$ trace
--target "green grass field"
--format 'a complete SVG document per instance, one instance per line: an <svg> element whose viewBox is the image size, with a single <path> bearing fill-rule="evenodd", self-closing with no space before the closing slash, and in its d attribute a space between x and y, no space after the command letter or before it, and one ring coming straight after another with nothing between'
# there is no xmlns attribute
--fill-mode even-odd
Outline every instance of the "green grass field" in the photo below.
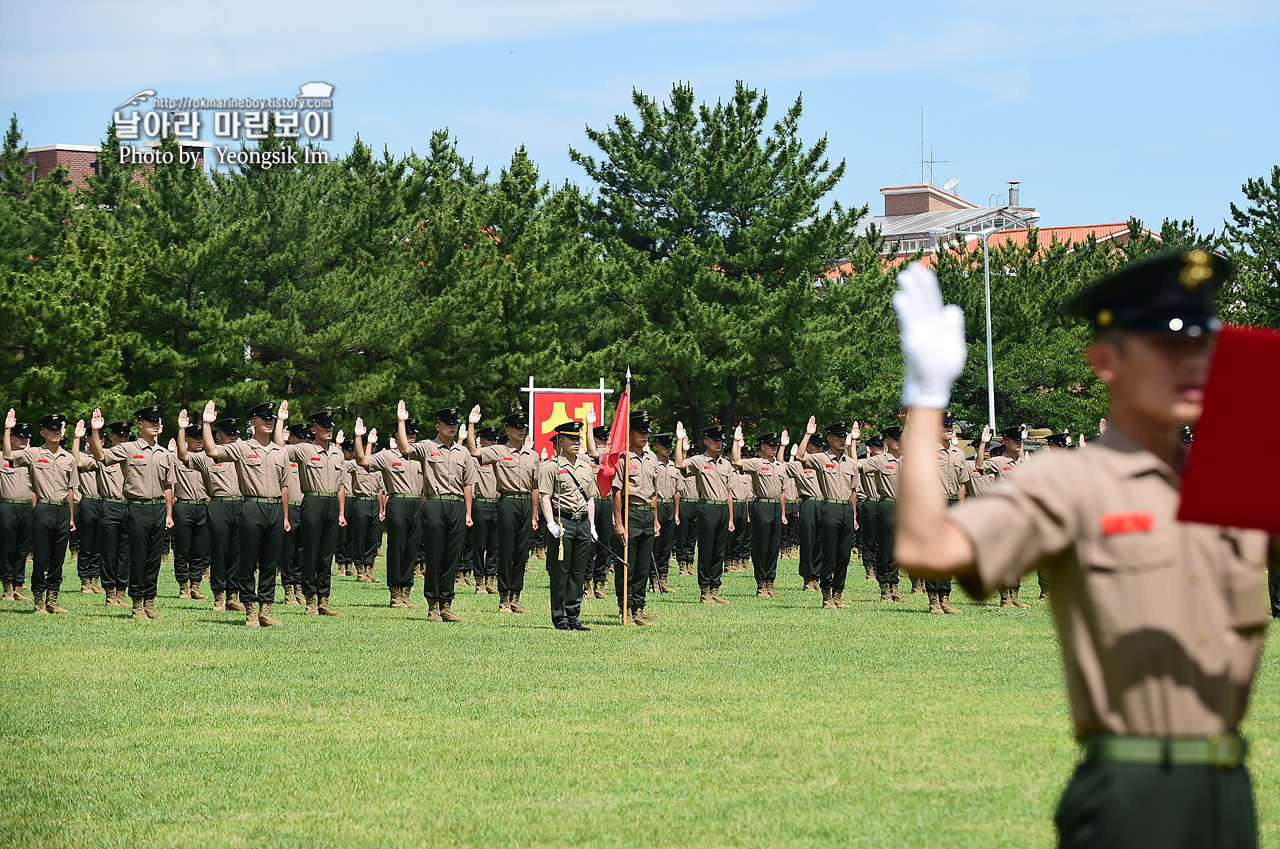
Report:
<svg viewBox="0 0 1280 849"><path fill-rule="evenodd" d="M783 563L780 600L756 599L750 572L725 576L730 607L700 606L694 578L672 578L679 592L649 602L661 619L650 628L619 627L613 598L585 602L590 633L557 632L549 624L546 574L536 559L522 600L534 614L498 617L496 596L459 592L463 625L428 624L426 610L389 610L385 587L334 578L339 618L303 617L300 607L275 606L283 628L245 629L242 614L214 613L209 602L179 601L170 566L161 573L161 621L133 622L127 609L104 608L101 596L80 595L71 564L61 601L70 614L35 618L30 602L0 604L4 672L0 721L0 847L367 847L444 846L1040 847L1053 845L1052 811L1078 754L1070 733L1057 649L1045 603L1017 613L963 602L964 616L929 616L925 598L882 609L874 583L857 580L846 593L849 611L823 611L817 594L801 592L794 561ZM1247 725L1263 846L1280 846L1280 664L1274 644L1265 653ZM1034 600L1034 578L1024 583L1023 600Z"/></svg>

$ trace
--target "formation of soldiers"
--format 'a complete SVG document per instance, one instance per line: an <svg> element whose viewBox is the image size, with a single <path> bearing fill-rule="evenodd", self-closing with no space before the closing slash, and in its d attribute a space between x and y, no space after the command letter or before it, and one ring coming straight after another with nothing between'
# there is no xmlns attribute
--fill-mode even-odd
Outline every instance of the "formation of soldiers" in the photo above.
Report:
<svg viewBox="0 0 1280 849"><path fill-rule="evenodd" d="M553 455L534 452L523 410L485 426L478 405L463 419L457 406L434 411L429 434L400 402L386 448L360 418L346 439L328 408L290 425L288 402L258 404L239 417L221 417L211 401L195 421L182 409L175 438L162 446L163 410L154 404L108 424L98 409L67 438L65 416L45 415L35 428L6 415L0 482L0 569L6 601L25 601L25 564L30 551L35 611L42 614L67 612L57 603L70 534L77 531L81 592L104 594L107 607L132 607L133 619L154 619L161 561L171 547L180 599L208 600L202 586L208 581L213 610L243 613L247 626L275 626L276 583L284 584L284 605L304 605L307 615L340 616L331 594L333 568L364 583L377 583L373 568L384 541L390 608L417 609L412 590L420 577L429 621L462 622L452 605L459 587L497 596L500 613L524 614L524 578L532 553L546 558L553 625L564 630L590 630L580 621L583 597L605 599L610 571L621 623L647 627L656 617L645 608L648 592L674 593L668 565L674 556L679 575L696 575L704 605L729 604L720 594L724 573L753 569L759 598L777 598L778 560L785 554L798 555L803 590L821 593L822 608L842 609L852 553L859 551L867 580L877 580L884 605L905 602L892 546L902 427L884 427L864 441L858 422L837 421L821 429L811 417L796 444L786 430L762 434L748 447L741 427L709 426L693 442L679 422L673 432L653 433L649 411L630 413L627 444L611 478L602 469L611 429L596 425L594 413L556 427ZM938 440L938 469L949 505L979 495L1027 461L1025 427L982 435L968 460L949 417ZM912 580L912 593L927 594L931 613L956 614L949 581ZM1001 590L1001 606L1025 608L1016 585ZM1045 432L1045 446L1068 447L1070 437Z"/></svg>

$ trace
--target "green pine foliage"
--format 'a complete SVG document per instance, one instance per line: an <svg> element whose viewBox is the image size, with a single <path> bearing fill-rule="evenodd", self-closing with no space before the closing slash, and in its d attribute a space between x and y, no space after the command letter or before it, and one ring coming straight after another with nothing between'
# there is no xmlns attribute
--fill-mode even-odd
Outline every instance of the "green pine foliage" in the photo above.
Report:
<svg viewBox="0 0 1280 849"><path fill-rule="evenodd" d="M193 409L210 399L234 412L266 398L289 398L301 410L327 405L385 428L400 397L419 415L441 406L479 404L494 418L513 407L531 374L542 385L619 385L628 366L634 374L634 406L650 408L669 428L678 417L690 425L743 421L749 433L798 426L809 414L882 423L897 414L902 362L890 300L896 268L885 263L881 235L854 231L866 208L845 208L833 196L847 164L828 160L826 137L807 144L799 135L802 100L771 116L767 95L739 82L730 98L700 103L689 86L675 85L665 102L634 91L629 113L585 134L594 152L570 151L587 178L584 185L549 186L523 147L496 175L476 167L445 129L433 134L423 151L397 158L356 138L345 157L308 164L296 141L269 131L255 150L294 155L299 164L254 164L211 173L178 164L152 169L118 163L115 127L108 126L95 172L76 190L63 169L30 183L26 147L14 115L0 149L0 408L15 406L24 420L57 410L78 417L101 405L110 418L148 402ZM1093 433L1108 399L1081 354L1088 331L1058 312L1067 297L1119 265L1173 245L1200 245L1228 251L1240 272L1220 300L1224 318L1280 325L1280 166L1267 178L1249 181L1222 234L1201 233L1193 221L1165 221L1156 240L1134 221L1127 240L1106 243L1005 245L991 253L997 420ZM974 241L938 260L944 295L966 309L970 359L953 397L957 417L979 424L986 419L985 329L981 246ZM174 138L161 143L179 159Z"/></svg>

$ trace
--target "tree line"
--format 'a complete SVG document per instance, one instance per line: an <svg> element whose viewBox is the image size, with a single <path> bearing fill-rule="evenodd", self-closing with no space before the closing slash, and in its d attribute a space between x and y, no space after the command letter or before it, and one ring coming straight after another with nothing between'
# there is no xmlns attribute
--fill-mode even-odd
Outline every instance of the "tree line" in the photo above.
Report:
<svg viewBox="0 0 1280 849"><path fill-rule="evenodd" d="M808 146L799 138L800 97L774 119L765 95L739 82L732 97L709 105L678 84L664 101L633 91L631 109L569 152L588 182L551 187L522 147L496 175L474 166L445 129L433 133L424 151L397 157L355 139L349 153L327 163L205 171L179 166L175 139L162 141L176 163L149 171L116 163L117 137L109 126L94 175L76 189L61 169L30 184L16 115L0 153L0 399L27 420L54 410L79 419L97 405L119 417L146 403L192 408L210 399L233 411L271 397L386 422L402 396L415 411L478 403L496 413L513 409L530 374L542 385L619 385L628 366L633 374L633 408L649 408L668 426L742 421L750 434L795 425L811 415L885 422L897 412L901 363L890 300L896 269L883 261L884 237L856 229L867 207L846 208L832 197L847 163L829 161L825 137ZM1106 406L1106 393L1082 357L1087 327L1058 313L1064 300L1108 271L1170 245L1206 245L1233 255L1241 272L1221 299L1225 318L1280 325L1280 166L1269 177L1245 184L1246 208L1233 206L1221 233L1202 233L1193 222L1164 221L1157 242L1134 220L1126 244L1045 245L1033 231L1027 244L992 249L997 410L999 421L1091 432ZM937 260L944 296L965 308L972 352L952 404L957 418L986 420L985 334L981 245L975 242ZM257 146L265 154L298 144L270 133ZM851 270L838 278L823 274L842 262Z"/></svg>

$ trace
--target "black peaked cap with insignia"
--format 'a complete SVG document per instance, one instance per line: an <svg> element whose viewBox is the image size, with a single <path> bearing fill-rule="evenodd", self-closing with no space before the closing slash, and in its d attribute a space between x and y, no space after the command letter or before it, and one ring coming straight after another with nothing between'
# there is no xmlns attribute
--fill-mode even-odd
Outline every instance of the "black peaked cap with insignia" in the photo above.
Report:
<svg viewBox="0 0 1280 849"><path fill-rule="evenodd" d="M1070 442L1069 432L1055 433L1045 437L1045 441L1050 445L1064 448L1069 446Z"/></svg>
<svg viewBox="0 0 1280 849"><path fill-rule="evenodd" d="M850 433L850 422L846 421L839 421L828 425L824 428L827 435L846 436Z"/></svg>
<svg viewBox="0 0 1280 849"><path fill-rule="evenodd" d="M701 431L701 436L705 438L709 438L716 441L724 442L728 437L728 430L726 426L722 425L716 425L706 428Z"/></svg>
<svg viewBox="0 0 1280 849"><path fill-rule="evenodd" d="M900 440L902 436L902 426L893 425L881 429L881 437L890 438Z"/></svg>
<svg viewBox="0 0 1280 849"><path fill-rule="evenodd" d="M502 423L506 426L515 428L524 429L528 429L528 420L522 409L509 414L502 419Z"/></svg>
<svg viewBox="0 0 1280 849"><path fill-rule="evenodd" d="M134 414L134 420L144 420L158 422L162 420L163 416L163 409L158 405L149 405L137 410Z"/></svg>
<svg viewBox="0 0 1280 849"><path fill-rule="evenodd" d="M132 423L128 421L118 421L105 425L106 430L119 436L130 436L132 432Z"/></svg>
<svg viewBox="0 0 1280 849"><path fill-rule="evenodd" d="M292 436L305 440L313 438L313 433L311 423L305 422L303 423L297 423L286 426L285 430Z"/></svg>
<svg viewBox="0 0 1280 849"><path fill-rule="evenodd" d="M867 446L882 448L886 447L882 435L874 435L865 442Z"/></svg>
<svg viewBox="0 0 1280 849"><path fill-rule="evenodd" d="M312 413L307 416L307 421L325 427L333 427L337 424L334 419L334 411L329 408L325 408Z"/></svg>
<svg viewBox="0 0 1280 849"><path fill-rule="evenodd" d="M600 425L593 428L592 432L595 439L600 440L608 440L611 435L611 428L606 425Z"/></svg>
<svg viewBox="0 0 1280 849"><path fill-rule="evenodd" d="M674 447L674 433L658 433L653 436L653 441L657 444L670 448Z"/></svg>
<svg viewBox="0 0 1280 849"><path fill-rule="evenodd" d="M583 421L570 421L562 422L554 428L556 434L580 438L584 427Z"/></svg>
<svg viewBox="0 0 1280 849"><path fill-rule="evenodd" d="M406 434L410 434L417 435L420 431L420 421L416 418L411 417L405 420L405 426ZM392 431L394 434L394 429Z"/></svg>
<svg viewBox="0 0 1280 849"><path fill-rule="evenodd" d="M651 414L648 410L637 410L631 412L629 418L629 425L630 429L642 433L651 433L651 425L654 420Z"/></svg>
<svg viewBox="0 0 1280 849"><path fill-rule="evenodd" d="M236 417L220 419L213 423L212 429L229 435L240 436L241 421Z"/></svg>
<svg viewBox="0 0 1280 849"><path fill-rule="evenodd" d="M498 426L488 426L477 429L476 434L477 438L497 441L501 438Z"/></svg>
<svg viewBox="0 0 1280 849"><path fill-rule="evenodd" d="M781 434L777 432L771 432L761 435L759 438L758 443L763 445L765 444L777 447L781 446Z"/></svg>
<svg viewBox="0 0 1280 849"><path fill-rule="evenodd" d="M203 429L201 425L197 424L191 425L184 429L184 432L187 439L203 440Z"/></svg>
<svg viewBox="0 0 1280 849"><path fill-rule="evenodd" d="M355 445L353 438L347 438L340 444L340 448L345 452L349 452L354 453Z"/></svg>
<svg viewBox="0 0 1280 849"><path fill-rule="evenodd" d="M274 421L277 417L274 402L264 402L249 409L246 414L246 417L251 418L255 417L270 421Z"/></svg>
<svg viewBox="0 0 1280 849"><path fill-rule="evenodd" d="M434 414L435 418L439 421L446 424L457 425L461 424L460 410L457 406L438 409Z"/></svg>
<svg viewBox="0 0 1280 849"><path fill-rule="evenodd" d="M52 414L42 417L39 421L39 429L55 431L60 429L66 425L66 417L61 414Z"/></svg>
<svg viewBox="0 0 1280 849"><path fill-rule="evenodd" d="M33 429L31 424L27 422L17 422L11 431L11 436L30 439L33 435Z"/></svg>
<svg viewBox="0 0 1280 849"><path fill-rule="evenodd" d="M1000 438L1016 441L1022 441L1022 430L1020 425L1005 428L999 432Z"/></svg>
<svg viewBox="0 0 1280 849"><path fill-rule="evenodd" d="M1066 314L1084 318L1090 321L1096 332L1116 328L1141 333L1175 333L1194 337L1217 332L1220 325L1214 311L1214 296L1217 289L1232 276L1232 266L1229 260L1210 251L1194 249L1166 252L1121 268L1071 298L1064 307Z"/></svg>

